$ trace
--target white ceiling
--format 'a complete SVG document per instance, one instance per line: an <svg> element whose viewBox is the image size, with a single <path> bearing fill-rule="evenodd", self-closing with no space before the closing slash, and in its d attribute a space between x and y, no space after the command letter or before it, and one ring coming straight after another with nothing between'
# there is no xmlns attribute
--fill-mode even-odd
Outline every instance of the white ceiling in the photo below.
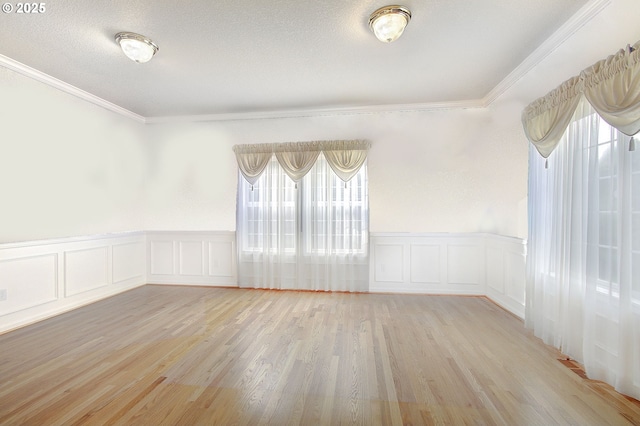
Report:
<svg viewBox="0 0 640 426"><path fill-rule="evenodd" d="M46 3L46 12L38 15L1 14L0 26L0 66L10 64L29 67L146 118L357 108L388 105L425 104L451 105L484 99L557 30L598 1L590 0L407 0L401 3L412 11L413 17L403 36L391 45L379 42L368 28L368 16L378 8L391 3L369 0L273 0L269 1L231 0L206 1L124 0L98 1L66 0ZM114 35L121 31L137 32L151 38L161 48L148 64L137 64L126 58L114 41Z"/></svg>

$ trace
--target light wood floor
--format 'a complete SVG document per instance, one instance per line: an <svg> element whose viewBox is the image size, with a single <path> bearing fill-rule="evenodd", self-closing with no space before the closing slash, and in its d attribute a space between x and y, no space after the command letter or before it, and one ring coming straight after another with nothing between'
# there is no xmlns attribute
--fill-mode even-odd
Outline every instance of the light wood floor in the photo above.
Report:
<svg viewBox="0 0 640 426"><path fill-rule="evenodd" d="M470 297L320 293L161 286L145 286L71 312L0 336L0 425L82 425L125 424L150 425L239 424L366 424L487 424L528 425L576 424L581 425L640 424L640 404L611 391L610 387L582 378L559 360L561 355L530 335L521 322L483 297Z"/></svg>

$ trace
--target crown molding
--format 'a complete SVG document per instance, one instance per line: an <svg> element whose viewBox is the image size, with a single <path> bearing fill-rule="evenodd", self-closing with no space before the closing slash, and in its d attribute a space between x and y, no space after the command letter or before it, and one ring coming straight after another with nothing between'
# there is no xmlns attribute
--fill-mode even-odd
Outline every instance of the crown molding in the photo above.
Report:
<svg viewBox="0 0 640 426"><path fill-rule="evenodd" d="M33 68L0 54L0 66L11 70L40 82L91 103L141 123L145 123L145 117L144 117L99 97Z"/></svg>
<svg viewBox="0 0 640 426"><path fill-rule="evenodd" d="M470 100L446 102L377 105L350 107L263 111L256 111L232 113L223 113L200 115L169 116L161 117L145 117L117 105L40 71L0 54L0 66L6 68L101 107L144 124L163 123L173 123L217 121L251 120L346 115L375 114L397 112L414 112L453 109L459 109L480 108L484 107L482 100Z"/></svg>
<svg viewBox="0 0 640 426"><path fill-rule="evenodd" d="M484 107L482 100L467 100L463 101L402 104L374 105L351 107L343 107L312 109L261 111L199 115L179 116L147 117L145 122L149 124L154 123L173 123L215 121L254 120L270 119L315 117L345 115L358 115L400 112L415 112L454 109L471 109Z"/></svg>
<svg viewBox="0 0 640 426"><path fill-rule="evenodd" d="M583 7L545 41L487 94L482 99L445 102L379 105L288 110L260 111L198 115L147 117L142 116L26 65L0 54L0 65L14 71L101 107L144 124L247 120L314 117L346 115L376 114L398 112L416 112L457 109L487 108L514 84L541 62L565 41L610 4L613 0L592 0Z"/></svg>
<svg viewBox="0 0 640 426"><path fill-rule="evenodd" d="M546 58L550 54L588 22L596 16L606 7L611 4L612 0L592 0L584 6L537 48L482 99L482 104L486 107L490 105L520 79Z"/></svg>

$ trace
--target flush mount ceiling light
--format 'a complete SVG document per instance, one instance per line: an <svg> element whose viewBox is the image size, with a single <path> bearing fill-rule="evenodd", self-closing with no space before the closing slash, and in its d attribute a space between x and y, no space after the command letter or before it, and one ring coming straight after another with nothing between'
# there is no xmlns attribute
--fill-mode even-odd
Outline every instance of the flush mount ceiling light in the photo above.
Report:
<svg viewBox="0 0 640 426"><path fill-rule="evenodd" d="M115 40L120 46L125 55L132 60L139 63L144 63L149 61L160 48L152 41L146 37L135 33L127 32L121 32L115 35Z"/></svg>
<svg viewBox="0 0 640 426"><path fill-rule="evenodd" d="M383 7L372 13L369 20L369 26L376 36L380 41L389 43L394 41L400 37L411 18L411 13L406 7L402 6L393 5Z"/></svg>

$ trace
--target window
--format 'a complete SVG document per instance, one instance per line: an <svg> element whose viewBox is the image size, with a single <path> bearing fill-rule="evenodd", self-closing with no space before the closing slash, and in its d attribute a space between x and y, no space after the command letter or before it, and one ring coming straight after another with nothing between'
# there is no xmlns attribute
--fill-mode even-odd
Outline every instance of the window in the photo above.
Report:
<svg viewBox="0 0 640 426"><path fill-rule="evenodd" d="M599 126L598 137L593 139L587 148L589 152L589 156L597 162L597 190L592 194L598 198L594 205L598 209L595 213L598 218L597 224L598 230L598 290L614 296L619 296L619 278L618 274L619 264L618 254L619 250L618 243L618 184L618 162L614 160L614 155L617 151L619 142L618 132L599 117L595 117Z"/></svg>
<svg viewBox="0 0 640 426"><path fill-rule="evenodd" d="M296 183L286 172L276 155L271 155L266 158L264 169L252 185L239 171L237 216L238 272L240 285L244 287L299 289L342 291L368 291L368 197L366 157L360 156L360 166L352 169L350 178L346 183L337 174L322 150L314 161L304 176ZM247 154L247 161L256 160ZM298 157L292 156L290 161L295 162Z"/></svg>
<svg viewBox="0 0 640 426"><path fill-rule="evenodd" d="M346 254L351 253L365 254L368 244L368 202L366 165L347 184L339 179L332 171L324 156L320 155L311 171L297 184L286 175L274 156L261 178L252 186L243 182L240 175L239 199L244 199L243 207L245 211L241 216L243 232L242 250L249 252L296 253L298 246L305 254L330 252Z"/></svg>
<svg viewBox="0 0 640 426"><path fill-rule="evenodd" d="M530 150L529 177L529 231L527 253L526 324L533 329L535 334L585 365L587 377L611 384L620 392L640 399L640 199L640 153L633 148L640 138L640 41L602 59L527 106L521 115L525 133L535 148ZM548 170L543 166L548 156Z"/></svg>
<svg viewBox="0 0 640 426"><path fill-rule="evenodd" d="M273 157L262 176L254 185L248 185L239 175L239 201L245 200L241 207L245 212L238 217L243 221L239 225L243 230L241 247L243 251L256 252L268 251L274 253L294 253L296 249L296 238L298 223L298 218L296 212L298 203L296 185L284 172L279 166L277 160Z"/></svg>
<svg viewBox="0 0 640 426"><path fill-rule="evenodd" d="M583 128L591 123L597 125L597 131L585 146L587 161L594 164L591 183L588 183L590 217L597 219L591 221L597 235L597 275L597 291L612 297L620 297L621 269L621 255L625 255L625 251L629 251L632 268L631 291L634 302L640 305L640 157L627 150L628 138L611 126L595 113L574 123L575 128ZM622 232L630 233L630 245L625 249L623 240L629 236L623 236ZM630 217L630 223L625 227L621 222ZM625 162L628 162L628 170L625 177Z"/></svg>
<svg viewBox="0 0 640 426"><path fill-rule="evenodd" d="M333 172L323 156L320 156L313 169L303 181L300 190L301 206L299 210L301 217L301 238L304 243L303 249L305 253L319 253L332 252L342 254L364 254L367 247L368 232L368 203L366 173L366 164L347 184L339 179Z"/></svg>
<svg viewBox="0 0 640 426"><path fill-rule="evenodd" d="M620 391L633 395L640 395L640 347L636 344L640 322L640 152L630 150L630 138L608 124L587 103L583 102L560 142L549 158L548 168L543 167L545 162L532 146L530 150L529 188L529 207L530 223L527 256L527 324L533 326L535 334L549 344L556 346L565 354L584 364L588 377L614 384Z"/></svg>

